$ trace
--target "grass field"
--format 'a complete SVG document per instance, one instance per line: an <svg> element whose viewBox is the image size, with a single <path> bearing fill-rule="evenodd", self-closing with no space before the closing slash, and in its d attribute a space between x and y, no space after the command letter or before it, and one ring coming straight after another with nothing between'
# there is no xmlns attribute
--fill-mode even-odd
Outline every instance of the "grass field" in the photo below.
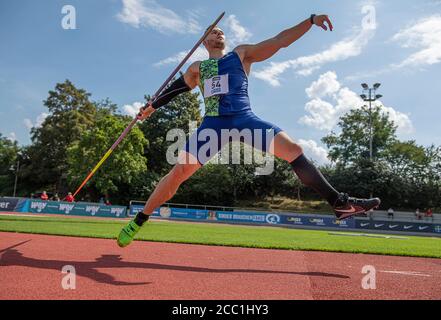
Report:
<svg viewBox="0 0 441 320"><path fill-rule="evenodd" d="M323 251L372 254L424 257L441 258L441 239L424 237L405 237L408 239L383 239L349 236L330 235L328 231L316 231L279 228L238 226L211 224L182 223L158 221L152 221L141 230L136 239L148 241L242 247L293 250ZM120 230L126 221L93 219L85 218L43 217L21 216L0 216L0 231L26 233L97 238L115 239Z"/></svg>

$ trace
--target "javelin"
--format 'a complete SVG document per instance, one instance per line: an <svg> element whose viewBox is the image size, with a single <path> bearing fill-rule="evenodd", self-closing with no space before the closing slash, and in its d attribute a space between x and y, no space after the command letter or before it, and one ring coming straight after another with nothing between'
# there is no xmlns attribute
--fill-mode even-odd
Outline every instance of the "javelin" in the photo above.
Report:
<svg viewBox="0 0 441 320"><path fill-rule="evenodd" d="M163 84L154 95L152 100L155 100L161 93L167 85L188 60L191 56L216 26L224 16L226 12L223 12L217 19L206 31L202 37L191 50L182 61L175 69ZM135 117L129 125L124 131L121 135L89 174L74 194L73 197L74 197L78 194L106 160L107 160L112 153L131 130L138 121L138 117Z"/></svg>

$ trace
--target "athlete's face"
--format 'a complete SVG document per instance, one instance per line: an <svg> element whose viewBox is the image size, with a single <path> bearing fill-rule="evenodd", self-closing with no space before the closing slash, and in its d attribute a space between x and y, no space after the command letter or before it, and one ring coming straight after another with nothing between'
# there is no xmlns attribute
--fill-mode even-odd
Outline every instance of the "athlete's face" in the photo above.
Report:
<svg viewBox="0 0 441 320"><path fill-rule="evenodd" d="M206 38L204 42L205 47L209 50L214 49L221 49L221 50L225 49L225 35L222 29L215 27L211 32Z"/></svg>

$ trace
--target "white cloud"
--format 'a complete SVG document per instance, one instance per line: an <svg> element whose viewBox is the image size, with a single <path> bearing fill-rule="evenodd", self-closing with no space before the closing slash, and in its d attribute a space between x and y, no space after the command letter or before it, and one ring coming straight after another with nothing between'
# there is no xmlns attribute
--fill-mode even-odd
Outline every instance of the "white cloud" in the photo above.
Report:
<svg viewBox="0 0 441 320"><path fill-rule="evenodd" d="M336 128L340 118L352 109L361 108L364 103L362 99L357 94L346 87L342 87L338 80L335 72L328 72L320 76L318 80L313 82L310 87L306 89L306 93L311 100L306 104L305 108L307 115L303 116L299 121L300 123L314 128L319 130L330 131ZM382 106L385 113L389 113L390 118L398 127L397 134L409 134L413 132L414 128L409 116L381 103L379 100L376 105Z"/></svg>
<svg viewBox="0 0 441 320"><path fill-rule="evenodd" d="M320 146L319 146L317 142L313 140L307 140L299 139L298 143L303 149L306 155L311 158L315 161L320 165L322 165L326 164L330 162L328 158L328 151L324 148Z"/></svg>
<svg viewBox="0 0 441 320"><path fill-rule="evenodd" d="M198 33L202 29L196 20L195 15L191 12L188 19L184 19L173 11L160 5L154 0L122 0L123 7L121 11L117 16L118 20L122 22L130 25L136 28L144 27L154 29L162 33L178 33L182 34L191 33Z"/></svg>
<svg viewBox="0 0 441 320"><path fill-rule="evenodd" d="M375 29L369 28L361 28L352 35L332 45L327 49L321 52L315 54L281 62L270 62L269 66L253 73L256 78L263 80L273 86L281 86L280 77L282 74L290 69L295 70L298 75L305 76L311 75L315 71L320 69L323 65L334 62L345 60L349 58L357 56L361 54L363 49L368 43L375 33Z"/></svg>
<svg viewBox="0 0 441 320"><path fill-rule="evenodd" d="M390 107L384 106L383 105L383 109L385 113L389 113L389 119L393 121L398 127L397 132L399 134L409 134L414 132L414 127L408 115L402 113ZM380 100L377 105L382 105Z"/></svg>
<svg viewBox="0 0 441 320"><path fill-rule="evenodd" d="M49 115L50 114L44 113L43 113L38 116L37 115L35 126L37 128L41 126L45 120Z"/></svg>
<svg viewBox="0 0 441 320"><path fill-rule="evenodd" d="M26 118L23 122L25 126L29 131L33 128L40 128L46 118L50 115L46 113L42 113L36 117L35 122L35 123L30 119Z"/></svg>
<svg viewBox="0 0 441 320"><path fill-rule="evenodd" d="M231 15L226 19L226 23L228 35L228 41L231 46L234 47L247 41L252 37L252 33L245 28L245 27L241 25L239 21L235 15Z"/></svg>
<svg viewBox="0 0 441 320"><path fill-rule="evenodd" d="M34 126L31 120L27 118L25 120L24 118L24 122L23 120L25 127L29 130L31 130Z"/></svg>
<svg viewBox="0 0 441 320"><path fill-rule="evenodd" d="M10 132L8 138L9 140L13 142L17 141L17 137L15 132Z"/></svg>
<svg viewBox="0 0 441 320"><path fill-rule="evenodd" d="M416 48L417 50L399 63L391 63L383 67L376 70L366 71L359 72L345 78L348 81L354 81L362 79L378 77L391 72L396 72L398 69L405 68L406 70L419 69L441 62L441 15L436 15L421 19L417 22L395 34L391 39L392 42L399 43L404 50L399 49L402 53L405 49Z"/></svg>
<svg viewBox="0 0 441 320"><path fill-rule="evenodd" d="M227 45L226 50L229 51L233 49L237 45L249 40L252 36L252 33L248 31L245 27L241 25L239 21L235 15L230 15L226 20L226 31ZM189 51L182 51L172 56L167 58L166 58L154 64L154 66L159 67L170 64L176 64L182 61ZM208 52L204 47L199 47L193 54L189 59L188 62L190 64L197 61L201 61L205 60L209 58Z"/></svg>
<svg viewBox="0 0 441 320"><path fill-rule="evenodd" d="M159 67L170 64L176 64L180 63L189 52L190 51L182 51L173 56L160 61L154 64L156 65L153 66ZM196 50L190 58L189 57L188 63L190 64L196 61L201 61L205 60L209 58L207 50L201 47L200 47L196 49Z"/></svg>
<svg viewBox="0 0 441 320"><path fill-rule="evenodd" d="M309 98L320 98L336 92L340 89L341 86L337 79L337 76L335 72L328 72L321 75L318 80L312 83L310 87L306 89L306 92Z"/></svg>
<svg viewBox="0 0 441 320"><path fill-rule="evenodd" d="M124 115L128 115L134 118L139 112L140 108L144 106L144 104L140 102L136 102L131 105L124 105L123 108L123 113Z"/></svg>
<svg viewBox="0 0 441 320"><path fill-rule="evenodd" d="M401 43L402 48L416 48L417 50L400 63L392 66L397 68L408 67L419 67L436 64L441 62L441 15L434 15L436 16L427 17L420 20L415 24L402 30L393 36L392 40Z"/></svg>

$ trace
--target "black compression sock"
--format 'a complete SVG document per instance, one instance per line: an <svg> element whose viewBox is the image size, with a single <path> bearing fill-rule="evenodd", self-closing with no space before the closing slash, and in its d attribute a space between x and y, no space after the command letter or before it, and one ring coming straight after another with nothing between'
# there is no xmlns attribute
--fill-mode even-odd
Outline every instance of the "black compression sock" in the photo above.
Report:
<svg viewBox="0 0 441 320"><path fill-rule="evenodd" d="M291 163L291 165L299 178L305 185L312 188L317 192L325 199L326 199L331 206L334 206L338 198L339 194L329 183L326 179L321 173L314 165L311 161L309 161L303 154Z"/></svg>
<svg viewBox="0 0 441 320"><path fill-rule="evenodd" d="M134 220L134 221L137 225L141 227L149 220L150 216L145 214L141 212L139 212L136 216Z"/></svg>

